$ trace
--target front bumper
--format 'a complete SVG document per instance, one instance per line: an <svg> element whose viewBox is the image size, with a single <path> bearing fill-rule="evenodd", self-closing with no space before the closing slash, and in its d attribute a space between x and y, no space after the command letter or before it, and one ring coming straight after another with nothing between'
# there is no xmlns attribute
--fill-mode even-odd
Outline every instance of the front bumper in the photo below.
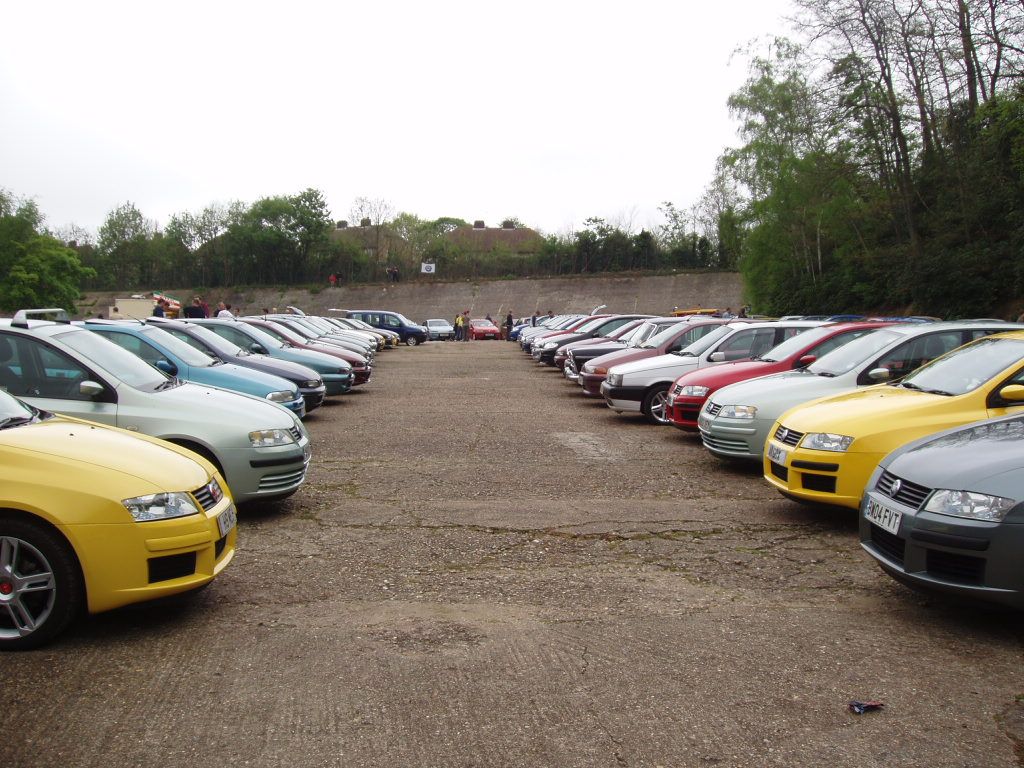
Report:
<svg viewBox="0 0 1024 768"><path fill-rule="evenodd" d="M200 514L170 520L98 525L62 525L62 531L74 547L82 566L90 612L95 613L131 604L191 591L208 583L228 565L234 557L238 525L233 525L224 535L219 530L218 517L227 525L234 519L235 508L230 495L226 493L221 500Z"/></svg>
<svg viewBox="0 0 1024 768"><path fill-rule="evenodd" d="M861 545L889 575L906 585L963 598L1005 605L1020 609L1024 608L1024 574L1019 567L1020 554L1024 549L1024 525L986 522L939 515L909 506L873 488L864 494L859 520ZM900 513L898 528L895 534L868 520L866 514L868 504L873 502Z"/></svg>
<svg viewBox="0 0 1024 768"><path fill-rule="evenodd" d="M762 463L765 479L784 495L791 498L812 503L858 509L867 481L885 454L879 453L863 453L855 451L837 452L804 449L783 444L773 437L766 441Z"/></svg>
<svg viewBox="0 0 1024 768"><path fill-rule="evenodd" d="M686 431L694 432L698 430L697 418L700 412L708 398L691 396L674 395L670 392L667 399L666 414L673 426Z"/></svg>
<svg viewBox="0 0 1024 768"><path fill-rule="evenodd" d="M600 393L604 398L608 406L614 410L619 411L640 412L643 398L646 391L646 387L630 387L624 386L610 387L605 379L600 386Z"/></svg>
<svg viewBox="0 0 1024 768"><path fill-rule="evenodd" d="M764 444L770 429L774 422L761 419L744 420L711 416L705 412L698 415L698 427L704 447L714 455L720 458L745 460L762 463Z"/></svg>
<svg viewBox="0 0 1024 768"><path fill-rule="evenodd" d="M315 388L304 388L300 390L302 396L304 400L307 413L321 406L324 400L326 393L326 384Z"/></svg>
<svg viewBox="0 0 1024 768"><path fill-rule="evenodd" d="M353 374L345 373L347 374L322 374L325 387L325 393L328 397L342 394L348 391L352 387Z"/></svg>

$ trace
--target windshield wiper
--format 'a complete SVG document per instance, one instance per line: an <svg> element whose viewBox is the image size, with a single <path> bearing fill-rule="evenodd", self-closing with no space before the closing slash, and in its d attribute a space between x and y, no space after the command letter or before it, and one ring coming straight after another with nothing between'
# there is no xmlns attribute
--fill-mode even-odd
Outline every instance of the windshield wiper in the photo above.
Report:
<svg viewBox="0 0 1024 768"><path fill-rule="evenodd" d="M922 387L911 382L901 382L898 386L925 393L943 396L953 396L953 393L946 391L937 389Z"/></svg>
<svg viewBox="0 0 1024 768"><path fill-rule="evenodd" d="M158 385L155 391L160 391L172 388L177 386L182 382L176 377L172 377Z"/></svg>
<svg viewBox="0 0 1024 768"><path fill-rule="evenodd" d="M2 429L32 422L35 420L35 415L29 416L13 416L0 419L0 429Z"/></svg>
<svg viewBox="0 0 1024 768"><path fill-rule="evenodd" d="M820 371L815 374L823 377L832 378L836 377L837 374L829 371Z"/></svg>

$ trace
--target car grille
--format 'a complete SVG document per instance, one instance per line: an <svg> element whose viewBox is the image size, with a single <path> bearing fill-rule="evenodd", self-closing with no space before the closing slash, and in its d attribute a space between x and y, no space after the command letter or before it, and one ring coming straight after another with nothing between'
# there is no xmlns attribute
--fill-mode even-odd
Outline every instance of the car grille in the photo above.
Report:
<svg viewBox="0 0 1024 768"><path fill-rule="evenodd" d="M883 471L879 477L875 487L879 492L914 509L918 509L932 491L927 487L898 478L887 471ZM896 494L892 493L893 485L898 479L900 483Z"/></svg>
<svg viewBox="0 0 1024 768"><path fill-rule="evenodd" d="M877 550L889 560L894 562L902 567L904 563L905 553L905 541L901 538L885 530L874 524L870 524L870 535L871 541Z"/></svg>
<svg viewBox="0 0 1024 768"><path fill-rule="evenodd" d="M284 473L264 475L259 482L259 492L265 492L286 490L298 486L303 482L306 470L305 465L300 469Z"/></svg>
<svg viewBox="0 0 1024 768"><path fill-rule="evenodd" d="M212 480L210 483L192 492L193 497L198 501L204 511L210 511L223 497L223 492L216 480Z"/></svg>
<svg viewBox="0 0 1024 768"><path fill-rule="evenodd" d="M219 559L223 552L225 548L227 540L227 536L226 535L216 540L214 547L214 557L215 561Z"/></svg>
<svg viewBox="0 0 1024 768"><path fill-rule="evenodd" d="M301 443L302 436L300 430L295 425L288 430L291 435L297 443Z"/></svg>
<svg viewBox="0 0 1024 768"><path fill-rule="evenodd" d="M785 467L773 461L769 461L770 469L773 475L784 481L788 481L788 469Z"/></svg>
<svg viewBox="0 0 1024 768"><path fill-rule="evenodd" d="M708 416L717 416L721 411L723 407L722 405L717 403L709 402L706 407L705 411Z"/></svg>
<svg viewBox="0 0 1024 768"><path fill-rule="evenodd" d="M802 486L804 489L827 493L836 493L836 477L804 472L801 476Z"/></svg>
<svg viewBox="0 0 1024 768"><path fill-rule="evenodd" d="M749 446L745 440L727 439L711 435L706 432L702 432L702 437L703 443L709 450L733 453L751 453Z"/></svg>
<svg viewBox="0 0 1024 768"><path fill-rule="evenodd" d="M774 439L789 446L796 446L805 434L794 430L790 430L780 424L774 435Z"/></svg>
<svg viewBox="0 0 1024 768"><path fill-rule="evenodd" d="M982 584L984 579L985 565L985 560L981 558L955 554L938 550L928 549L926 559L926 567L929 575L949 581L967 584Z"/></svg>
<svg viewBox="0 0 1024 768"><path fill-rule="evenodd" d="M687 404L683 405L678 405L677 407L679 415L683 420L690 422L696 422L700 412L700 406L697 404Z"/></svg>
<svg viewBox="0 0 1024 768"><path fill-rule="evenodd" d="M683 389L683 385L678 384L672 387L672 394L677 396L681 394Z"/></svg>

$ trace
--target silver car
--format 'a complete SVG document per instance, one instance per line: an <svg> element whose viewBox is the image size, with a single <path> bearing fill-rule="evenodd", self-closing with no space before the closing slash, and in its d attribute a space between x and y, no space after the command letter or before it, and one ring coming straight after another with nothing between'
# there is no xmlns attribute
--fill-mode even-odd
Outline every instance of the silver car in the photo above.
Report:
<svg viewBox="0 0 1024 768"><path fill-rule="evenodd" d="M1016 415L978 422L931 435L901 447L883 459L869 481L861 504L860 536L863 547L891 577L912 587L1024 609L1024 573L1019 566L1024 552L1024 416Z"/></svg>
<svg viewBox="0 0 1024 768"><path fill-rule="evenodd" d="M0 387L39 408L158 437L190 449L212 462L226 479L236 502L278 499L292 495L304 481L311 453L309 436L299 419L286 409L264 399L181 381L166 375L97 333L69 324L18 318L0 321Z"/></svg>

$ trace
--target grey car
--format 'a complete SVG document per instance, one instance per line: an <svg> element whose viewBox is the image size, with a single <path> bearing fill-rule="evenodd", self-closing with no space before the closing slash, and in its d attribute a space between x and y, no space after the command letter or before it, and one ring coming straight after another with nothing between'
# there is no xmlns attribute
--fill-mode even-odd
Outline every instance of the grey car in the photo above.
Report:
<svg viewBox="0 0 1024 768"><path fill-rule="evenodd" d="M905 445L883 459L869 481L860 509L860 538L863 547L889 575L908 586L984 602L1024 608L1024 573L1019 566L1024 555L1024 416L1016 415L978 422L937 433Z"/></svg>

